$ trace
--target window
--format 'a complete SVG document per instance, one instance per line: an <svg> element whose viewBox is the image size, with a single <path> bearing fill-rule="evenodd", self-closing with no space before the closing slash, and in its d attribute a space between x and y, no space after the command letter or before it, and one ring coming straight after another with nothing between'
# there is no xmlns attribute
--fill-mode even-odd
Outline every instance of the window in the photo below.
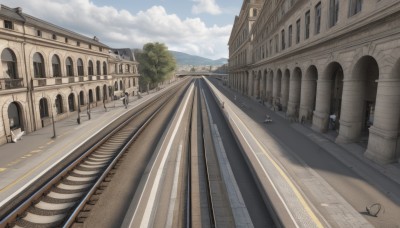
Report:
<svg viewBox="0 0 400 228"><path fill-rule="evenodd" d="M78 40L77 42L77 46L80 46L80 42Z"/></svg>
<svg viewBox="0 0 400 228"><path fill-rule="evenodd" d="M273 42L271 38L270 41L270 46L271 56L273 54L272 43Z"/></svg>
<svg viewBox="0 0 400 228"><path fill-rule="evenodd" d="M288 31L288 47L291 47L292 43L292 25L290 25Z"/></svg>
<svg viewBox="0 0 400 228"><path fill-rule="evenodd" d="M93 63L90 59L89 61L88 68L88 75L94 75Z"/></svg>
<svg viewBox="0 0 400 228"><path fill-rule="evenodd" d="M339 12L339 0L330 0L329 11L329 17L330 15L329 23L330 27L331 27L337 24Z"/></svg>
<svg viewBox="0 0 400 228"><path fill-rule="evenodd" d="M320 33L321 17L321 3L319 2L315 7L315 34L319 34Z"/></svg>
<svg viewBox="0 0 400 228"><path fill-rule="evenodd" d="M285 48L285 31L284 28L281 32L281 40L282 50L286 49Z"/></svg>
<svg viewBox="0 0 400 228"><path fill-rule="evenodd" d="M13 27L13 22L8 20L4 20L4 28L9 29L11 29L12 31Z"/></svg>
<svg viewBox="0 0 400 228"><path fill-rule="evenodd" d="M257 9L255 8L253 8L253 17L256 17L257 15Z"/></svg>
<svg viewBox="0 0 400 228"><path fill-rule="evenodd" d="M362 0L349 0L349 17L354 15L361 11L362 7Z"/></svg>
<svg viewBox="0 0 400 228"><path fill-rule="evenodd" d="M99 51L102 52L103 50L103 48L101 47L99 47Z"/></svg>
<svg viewBox="0 0 400 228"><path fill-rule="evenodd" d="M69 38L65 37L65 43L68 43L68 39Z"/></svg>
<svg viewBox="0 0 400 228"><path fill-rule="evenodd" d="M67 76L74 76L73 67L73 63L71 58L69 56L66 60L66 70Z"/></svg>
<svg viewBox="0 0 400 228"><path fill-rule="evenodd" d="M77 64L78 72L78 76L84 76L84 68L82 59L79 58Z"/></svg>
<svg viewBox="0 0 400 228"><path fill-rule="evenodd" d="M107 66L106 62L103 62L103 75L107 75Z"/></svg>
<svg viewBox="0 0 400 228"><path fill-rule="evenodd" d="M101 65L100 61L97 61L96 64L97 75L101 75Z"/></svg>
<svg viewBox="0 0 400 228"><path fill-rule="evenodd" d="M310 11L307 11L305 15L305 39L308 39L310 34Z"/></svg>
<svg viewBox="0 0 400 228"><path fill-rule="evenodd" d="M57 36L54 34L53 33L52 38L53 40L57 40Z"/></svg>
<svg viewBox="0 0 400 228"><path fill-rule="evenodd" d="M275 50L277 54L279 51L279 37L277 33L275 36Z"/></svg>
<svg viewBox="0 0 400 228"><path fill-rule="evenodd" d="M89 45L89 49L92 49L92 45L90 43Z"/></svg>
<svg viewBox="0 0 400 228"><path fill-rule="evenodd" d="M53 55L52 59L52 63L53 77L60 77L61 75L60 61L58 56L57 55Z"/></svg>
<svg viewBox="0 0 400 228"><path fill-rule="evenodd" d="M296 44L300 42L300 25L301 27L300 23L300 19L296 21L296 30L297 28L296 33Z"/></svg>
<svg viewBox="0 0 400 228"><path fill-rule="evenodd" d="M39 38L40 36L41 38L42 34L41 30L36 30L36 34Z"/></svg>
<svg viewBox="0 0 400 228"><path fill-rule="evenodd" d="M39 53L35 53L33 56L33 61L34 73L34 77L37 78L45 78L44 62L43 59L42 55Z"/></svg>
<svg viewBox="0 0 400 228"><path fill-rule="evenodd" d="M10 49L7 48L3 50L1 54L1 61L3 68L3 74L5 78L16 79L18 78L17 71L17 64L16 58L14 52Z"/></svg>

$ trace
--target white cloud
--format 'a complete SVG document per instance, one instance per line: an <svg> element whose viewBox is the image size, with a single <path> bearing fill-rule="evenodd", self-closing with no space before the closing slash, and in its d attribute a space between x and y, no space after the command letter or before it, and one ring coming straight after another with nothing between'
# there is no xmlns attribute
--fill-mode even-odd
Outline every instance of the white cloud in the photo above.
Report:
<svg viewBox="0 0 400 228"><path fill-rule="evenodd" d="M206 13L214 15L220 14L221 12L221 10L214 0L193 0L195 3L192 8L192 13L197 14Z"/></svg>
<svg viewBox="0 0 400 228"><path fill-rule="evenodd" d="M174 14L168 14L162 6L153 6L145 11L141 11L134 15L126 10L119 10L110 6L97 6L88 0L71 0L67 1L61 0L3 0L2 4L12 7L22 6L23 11L33 16L47 21L65 28L90 37L97 36L101 42L111 47L120 48L126 47L131 48L142 48L145 43L152 42L158 42L165 43L169 49L210 58L215 59L228 56L228 49L227 45L232 25L207 27L203 21L199 18L190 18L182 19Z"/></svg>

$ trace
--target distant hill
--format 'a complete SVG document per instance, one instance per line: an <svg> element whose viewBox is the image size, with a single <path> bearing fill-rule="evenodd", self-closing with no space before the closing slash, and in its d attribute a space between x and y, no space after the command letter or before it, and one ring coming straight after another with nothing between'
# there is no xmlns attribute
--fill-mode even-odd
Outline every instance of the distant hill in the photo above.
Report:
<svg viewBox="0 0 400 228"><path fill-rule="evenodd" d="M214 66L220 66L227 63L227 59L226 58L222 58L215 60L210 59L198 56L188 54L180 52L170 50L170 53L175 57L177 64L182 66L183 65L203 66L207 65Z"/></svg>

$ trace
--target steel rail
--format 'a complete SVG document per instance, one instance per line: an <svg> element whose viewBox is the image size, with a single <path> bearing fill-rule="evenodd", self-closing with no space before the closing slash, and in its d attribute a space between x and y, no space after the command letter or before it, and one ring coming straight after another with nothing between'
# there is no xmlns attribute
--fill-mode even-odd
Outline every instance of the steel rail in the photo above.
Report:
<svg viewBox="0 0 400 228"><path fill-rule="evenodd" d="M136 112L126 120L110 132L104 136L100 140L81 155L68 164L64 169L57 173L48 181L41 187L21 203L16 206L11 212L0 221L0 227L7 227L20 217L28 208L40 198L50 189L57 183L64 179L62 178L65 176L78 165L86 158L109 139L123 128L128 123L133 120L146 110L157 102L161 100L167 96L160 96L155 99L150 101L150 103L146 104L142 109ZM179 87L175 87L176 90L167 92L169 96L167 99L171 99L172 95L178 91ZM122 143L121 146L123 149L129 147L126 144L122 147ZM161 104L162 108L166 103L165 101ZM127 142L134 142L132 139ZM154 117L156 113L153 113L152 117ZM104 172L101 177L105 177ZM114 165L116 160L111 163ZM142 131L143 127L138 130ZM85 196L84 199L88 199Z"/></svg>

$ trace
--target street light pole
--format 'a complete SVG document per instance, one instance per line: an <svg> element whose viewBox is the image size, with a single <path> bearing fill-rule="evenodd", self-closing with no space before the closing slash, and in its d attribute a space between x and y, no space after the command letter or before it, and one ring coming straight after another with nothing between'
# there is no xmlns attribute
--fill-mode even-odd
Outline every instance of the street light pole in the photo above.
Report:
<svg viewBox="0 0 400 228"><path fill-rule="evenodd" d="M80 124L80 96L78 93L78 114L77 123Z"/></svg>
<svg viewBox="0 0 400 228"><path fill-rule="evenodd" d="M52 118L53 130L53 134L52 139L55 139L56 137L55 123L54 120L54 115L52 112Z"/></svg>

